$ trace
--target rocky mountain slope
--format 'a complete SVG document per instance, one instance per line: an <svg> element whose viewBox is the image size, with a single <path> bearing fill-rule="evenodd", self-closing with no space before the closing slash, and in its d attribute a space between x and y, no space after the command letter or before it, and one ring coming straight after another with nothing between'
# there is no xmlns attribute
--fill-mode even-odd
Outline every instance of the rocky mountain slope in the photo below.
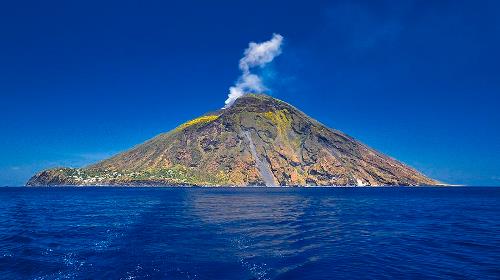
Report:
<svg viewBox="0 0 500 280"><path fill-rule="evenodd" d="M258 185L277 186L340 185L374 186L387 185L434 185L439 183L405 165L368 147L342 132L330 129L309 117L289 104L265 95L248 94L240 98L229 108L205 115L185 123L171 131L157 136L129 150L95 164L82 168L57 168L44 171L32 177L28 182L27 186L88 185L189 185L212 186L239 186Z"/></svg>

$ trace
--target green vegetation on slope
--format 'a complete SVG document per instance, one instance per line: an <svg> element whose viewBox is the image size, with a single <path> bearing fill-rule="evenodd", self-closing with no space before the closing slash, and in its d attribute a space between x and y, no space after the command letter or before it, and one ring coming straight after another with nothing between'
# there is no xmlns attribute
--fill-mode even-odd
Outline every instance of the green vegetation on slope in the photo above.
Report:
<svg viewBox="0 0 500 280"><path fill-rule="evenodd" d="M183 130L191 126L202 124L205 124L213 121L219 118L219 116L215 115L209 115L207 116L202 116L182 124L175 129L176 132Z"/></svg>

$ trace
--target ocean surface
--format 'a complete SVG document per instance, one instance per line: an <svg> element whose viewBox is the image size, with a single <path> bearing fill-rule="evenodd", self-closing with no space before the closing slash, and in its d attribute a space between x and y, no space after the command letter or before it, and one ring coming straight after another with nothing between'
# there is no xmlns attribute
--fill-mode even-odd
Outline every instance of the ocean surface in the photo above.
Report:
<svg viewBox="0 0 500 280"><path fill-rule="evenodd" d="M0 279L389 279L500 279L500 188L467 187L463 188L204 188L0 188Z"/></svg>

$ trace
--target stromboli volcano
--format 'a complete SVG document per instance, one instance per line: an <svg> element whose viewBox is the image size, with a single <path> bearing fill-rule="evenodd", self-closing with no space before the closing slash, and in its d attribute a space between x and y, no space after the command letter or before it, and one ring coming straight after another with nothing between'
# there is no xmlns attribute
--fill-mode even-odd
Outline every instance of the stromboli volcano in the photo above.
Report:
<svg viewBox="0 0 500 280"><path fill-rule="evenodd" d="M211 113L185 123L171 131L157 136L129 150L97 163L83 168L57 168L44 171L32 177L28 182L28 186L67 185L188 185L213 186L243 186L256 185L279 186L344 186L348 185L367 186L394 185L436 185L438 182L399 162L374 150L339 131L328 128L309 117L291 105L266 95L249 94L237 99L231 107Z"/></svg>

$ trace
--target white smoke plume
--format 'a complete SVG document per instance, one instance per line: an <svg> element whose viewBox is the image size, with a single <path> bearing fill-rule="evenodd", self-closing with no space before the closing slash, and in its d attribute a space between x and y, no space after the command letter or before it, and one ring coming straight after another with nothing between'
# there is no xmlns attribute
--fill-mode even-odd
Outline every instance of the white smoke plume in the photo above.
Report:
<svg viewBox="0 0 500 280"><path fill-rule="evenodd" d="M251 73L251 69L255 67L263 67L270 62L277 56L281 54L281 46L284 38L279 34L273 34L271 40L260 43L250 42L248 47L244 52L244 57L240 59L239 67L242 72L241 76L238 79L234 86L230 87L228 97L225 103L224 109L232 105L236 99L247 93L261 93L267 89L263 83L262 80L257 74Z"/></svg>

